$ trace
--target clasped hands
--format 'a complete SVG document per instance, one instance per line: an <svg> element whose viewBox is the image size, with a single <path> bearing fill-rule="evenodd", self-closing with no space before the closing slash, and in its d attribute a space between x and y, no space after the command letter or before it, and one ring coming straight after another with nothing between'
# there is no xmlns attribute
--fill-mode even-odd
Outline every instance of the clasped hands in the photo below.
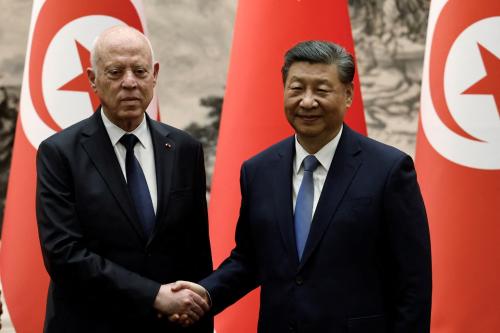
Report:
<svg viewBox="0 0 500 333"><path fill-rule="evenodd" d="M182 326L186 327L191 325L198 321L210 308L209 302L210 303L207 291L201 286L195 283L184 281L178 281L173 283L162 285L158 293L154 302L154 308L159 312L158 317L168 316L169 321L178 323Z"/></svg>

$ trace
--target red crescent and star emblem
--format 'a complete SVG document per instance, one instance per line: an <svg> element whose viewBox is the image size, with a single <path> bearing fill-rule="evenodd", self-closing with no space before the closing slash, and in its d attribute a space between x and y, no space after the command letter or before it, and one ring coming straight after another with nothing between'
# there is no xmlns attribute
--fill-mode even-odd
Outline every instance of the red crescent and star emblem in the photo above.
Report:
<svg viewBox="0 0 500 333"><path fill-rule="evenodd" d="M467 28L480 21L488 18L500 16L500 1L490 1L480 0L472 2L468 0L449 0L443 8L436 23L432 41L429 72L431 97L437 113L442 122L452 131L461 137L476 141L482 141L465 131L456 121L453 116L445 97L445 66L450 50L457 39ZM463 91L462 94L492 95L495 101L500 120L500 58L486 47L477 42L475 46L479 49L486 75ZM474 112L473 108L470 112Z"/></svg>

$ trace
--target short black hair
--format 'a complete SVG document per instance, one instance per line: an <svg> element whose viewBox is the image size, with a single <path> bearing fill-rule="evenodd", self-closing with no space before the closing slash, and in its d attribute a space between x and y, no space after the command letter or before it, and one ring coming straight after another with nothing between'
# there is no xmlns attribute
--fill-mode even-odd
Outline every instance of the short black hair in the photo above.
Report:
<svg viewBox="0 0 500 333"><path fill-rule="evenodd" d="M283 83L285 83L288 75L289 70L292 64L296 62L306 62L314 64L318 63L323 64L336 64L340 81L345 84L350 84L353 80L355 72L355 68L353 56L349 53L341 46L332 42L315 40L311 40L309 41L304 41L297 44L287 51L284 57L284 63L282 69L282 75Z"/></svg>

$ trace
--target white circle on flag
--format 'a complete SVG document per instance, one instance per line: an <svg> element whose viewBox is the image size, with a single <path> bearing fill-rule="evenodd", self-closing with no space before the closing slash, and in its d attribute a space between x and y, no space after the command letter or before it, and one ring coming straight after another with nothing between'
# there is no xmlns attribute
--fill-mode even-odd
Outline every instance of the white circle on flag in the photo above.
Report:
<svg viewBox="0 0 500 333"><path fill-rule="evenodd" d="M478 43L500 58L500 16L492 18L484 19L470 26L458 37L450 50L445 67L444 82L445 95L450 112L457 123L468 133L474 137L485 142L500 143L500 116L493 95L485 94L464 94L463 92L487 75L479 49ZM496 153L500 153L500 147Z"/></svg>
<svg viewBox="0 0 500 333"><path fill-rule="evenodd" d="M113 17L102 15L91 15L81 17L63 26L54 37L49 45L44 61L42 72L42 93L48 112L60 128L65 128L89 116L93 113L90 97L87 93L57 90L84 70L81 65L75 41L76 40L90 51L94 39L104 30L113 26L126 23ZM55 129L48 126L40 116L34 105L31 94L29 81L30 75L29 70L31 45L34 26L33 20L30 29L29 44L25 62L25 70L23 74L23 81L20 100L20 117L25 135L34 148L38 149L39 144L48 137L56 133Z"/></svg>
<svg viewBox="0 0 500 333"><path fill-rule="evenodd" d="M434 34L429 32L423 73L421 117L423 129L427 138L434 149L445 158L457 164L472 168L487 170L500 170L500 119L498 110L492 95L484 94L462 94L466 89L472 86L487 74L479 49L478 42L487 49L498 57L500 56L500 17L490 17L476 22L464 30L453 43L446 62L444 74L445 96L449 111L456 123L466 132L479 140L469 139L454 132L441 120L432 101L429 80L431 46Z"/></svg>
<svg viewBox="0 0 500 333"><path fill-rule="evenodd" d="M110 27L125 23L112 17L94 15L96 16L88 16L77 19L64 26L54 37L47 50L45 61L43 66L42 83L44 99L48 110L53 119L61 128L65 128L92 115L93 109L90 97L88 93L84 91L76 91L60 90L59 88L83 73L86 77L86 68L82 68L76 44L77 41L90 52L94 40L100 32ZM91 83L87 83L89 88Z"/></svg>

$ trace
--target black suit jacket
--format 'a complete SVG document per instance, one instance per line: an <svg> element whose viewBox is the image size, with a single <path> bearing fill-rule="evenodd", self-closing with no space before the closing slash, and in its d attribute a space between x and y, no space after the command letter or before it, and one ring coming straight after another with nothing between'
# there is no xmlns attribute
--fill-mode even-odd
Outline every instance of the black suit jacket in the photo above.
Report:
<svg viewBox="0 0 500 333"><path fill-rule="evenodd" d="M258 326L259 332L362 333L429 333L431 294L431 273L430 246L426 214L411 158L397 150L355 133L344 124L344 129L323 188L314 216L302 259L299 263L295 245L292 198L292 164L295 151L293 136L276 144L243 164L240 178L242 199L236 234L236 246L230 255L213 274L200 282L211 294L214 314L219 312L256 287L261 286L260 314Z"/></svg>
<svg viewBox="0 0 500 333"><path fill-rule="evenodd" d="M212 264L209 240L205 191L206 187L203 152L200 144L182 131L147 118L153 144L157 183L158 201L156 226L149 240L143 233L114 150L98 111L92 116L54 135L40 144L37 157L37 219L44 263L51 278L48 295L45 326L45 332L177 332L213 332L213 321L207 318L190 330L181 329L168 323L167 319L159 320L152 306L161 284L179 280L198 280L211 272Z"/></svg>

